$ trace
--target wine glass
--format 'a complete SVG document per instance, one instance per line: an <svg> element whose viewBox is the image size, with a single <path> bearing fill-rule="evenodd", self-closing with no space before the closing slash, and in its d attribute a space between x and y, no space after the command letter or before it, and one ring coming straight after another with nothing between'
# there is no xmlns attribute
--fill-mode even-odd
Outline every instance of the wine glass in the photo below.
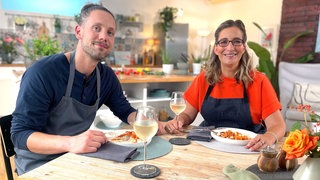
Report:
<svg viewBox="0 0 320 180"><path fill-rule="evenodd" d="M177 117L177 120L178 122L179 114L184 111L186 107L186 103L184 98L183 96L183 92L177 91L176 91L172 93L170 102L170 106L171 110L175 113Z"/></svg>
<svg viewBox="0 0 320 180"><path fill-rule="evenodd" d="M140 178L150 178L158 176L160 173L160 169L154 165L146 164L146 145L149 139L150 140L157 133L158 129L158 125L156 112L154 107L148 106L143 106L137 108L137 111L133 126L134 131L138 137L144 141L144 163L133 167L131 170L132 175L133 175Z"/></svg>

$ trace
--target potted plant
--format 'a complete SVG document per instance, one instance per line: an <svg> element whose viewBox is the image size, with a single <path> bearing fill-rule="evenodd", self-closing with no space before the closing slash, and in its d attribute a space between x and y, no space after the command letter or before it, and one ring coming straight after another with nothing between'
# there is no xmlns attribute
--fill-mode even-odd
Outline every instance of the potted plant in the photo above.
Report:
<svg viewBox="0 0 320 180"><path fill-rule="evenodd" d="M161 52L162 65L162 69L165 74L171 74L174 68L174 66L171 62L171 59L163 49Z"/></svg>
<svg viewBox="0 0 320 180"><path fill-rule="evenodd" d="M61 49L59 44L57 40L56 39L52 39L48 36L41 36L43 37L32 39L34 40L27 42L29 43L25 43L25 46L24 46L27 53L26 61L25 63L26 67L28 67L35 61L41 58L42 57L52 55L57 53L60 52Z"/></svg>
<svg viewBox="0 0 320 180"><path fill-rule="evenodd" d="M259 44L251 41L248 41L247 43L249 47L253 50L258 57L259 59L259 63L257 69L261 72L265 73L268 78L271 82L277 94L279 95L278 73L278 71L271 58L271 54L270 54L269 50L268 50ZM282 60L283 55L290 46L300 37L313 33L313 31L304 31L294 36L287 41L284 45L279 61L283 61ZM299 63L307 62L313 59L314 53L310 52L305 55L296 59L294 62ZM256 23L253 24L259 29L265 34L265 33L261 27Z"/></svg>
<svg viewBox="0 0 320 180"><path fill-rule="evenodd" d="M60 19L56 17L54 23L55 31L56 33L60 33L61 31L61 20Z"/></svg>
<svg viewBox="0 0 320 180"><path fill-rule="evenodd" d="M19 31L24 30L25 25L27 22L27 20L23 17L16 17L14 18L15 26L16 30L21 30Z"/></svg>
<svg viewBox="0 0 320 180"><path fill-rule="evenodd" d="M174 22L174 20L177 16L178 9L173 7L166 7L162 9L159 14L160 20L160 26L164 34L165 32L166 36L168 36L167 33L168 31L172 26Z"/></svg>
<svg viewBox="0 0 320 180"><path fill-rule="evenodd" d="M200 73L203 65L204 66L205 66L207 61L210 59L212 52L211 46L209 46L204 52L204 54L196 56L197 55L191 54L191 56L193 67L193 74L195 74L195 75Z"/></svg>
<svg viewBox="0 0 320 180"><path fill-rule="evenodd" d="M11 64L15 58L15 56L19 54L17 49L18 47L19 46L24 44L24 43L23 39L19 37L15 34L8 33L4 33L2 38L0 38L0 53L3 61L5 61L9 64Z"/></svg>

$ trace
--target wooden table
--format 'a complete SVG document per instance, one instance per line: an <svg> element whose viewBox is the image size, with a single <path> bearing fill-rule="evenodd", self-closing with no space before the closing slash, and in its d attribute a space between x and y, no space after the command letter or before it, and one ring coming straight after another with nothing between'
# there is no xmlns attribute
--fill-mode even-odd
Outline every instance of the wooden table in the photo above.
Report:
<svg viewBox="0 0 320 180"><path fill-rule="evenodd" d="M259 154L237 154L221 152L207 148L193 141L190 145L182 146L173 145L173 150L168 154L162 157L151 160L147 160L147 163L158 166L161 170L161 174L155 179L228 179L228 177L223 174L222 169L231 163L240 168L244 169L256 163ZM78 155L71 153L66 153L66 154L31 171L19 177L19 179L82 179L138 179L130 174L130 169L134 166L143 163L143 161L131 161L127 163L121 163ZM172 135L162 135L161 137L168 139L172 138Z"/></svg>

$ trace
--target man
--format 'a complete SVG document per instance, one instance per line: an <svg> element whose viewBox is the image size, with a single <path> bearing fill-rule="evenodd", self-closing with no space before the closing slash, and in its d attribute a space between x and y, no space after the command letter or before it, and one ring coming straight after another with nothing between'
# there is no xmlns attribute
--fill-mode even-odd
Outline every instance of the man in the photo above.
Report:
<svg viewBox="0 0 320 180"><path fill-rule="evenodd" d="M88 130L94 119L97 110L103 104L109 107L113 112L117 116L124 122L131 124L134 119L136 110L132 108L124 96L121 86L116 76L111 68L100 63L112 50L114 43L114 39L116 28L116 24L113 14L103 6L95 4L86 4L81 11L79 21L74 30L78 43L75 51L66 53L57 54L43 58L28 69L23 76L15 110L13 114L13 118L11 131L16 153L15 160L18 175L20 175L37 167L67 152L78 153L84 153L95 152L103 144L107 141L103 132L94 130Z"/></svg>

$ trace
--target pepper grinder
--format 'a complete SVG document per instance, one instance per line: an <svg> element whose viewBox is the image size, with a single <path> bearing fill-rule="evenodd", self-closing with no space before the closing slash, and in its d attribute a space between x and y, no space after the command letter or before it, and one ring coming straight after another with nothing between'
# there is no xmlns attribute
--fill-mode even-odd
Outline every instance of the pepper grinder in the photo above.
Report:
<svg viewBox="0 0 320 180"><path fill-rule="evenodd" d="M279 162L277 156L278 152L273 148L269 146L267 146L267 147L260 150L260 154L257 160L257 163L260 171L265 172L273 172L277 170L279 166Z"/></svg>

